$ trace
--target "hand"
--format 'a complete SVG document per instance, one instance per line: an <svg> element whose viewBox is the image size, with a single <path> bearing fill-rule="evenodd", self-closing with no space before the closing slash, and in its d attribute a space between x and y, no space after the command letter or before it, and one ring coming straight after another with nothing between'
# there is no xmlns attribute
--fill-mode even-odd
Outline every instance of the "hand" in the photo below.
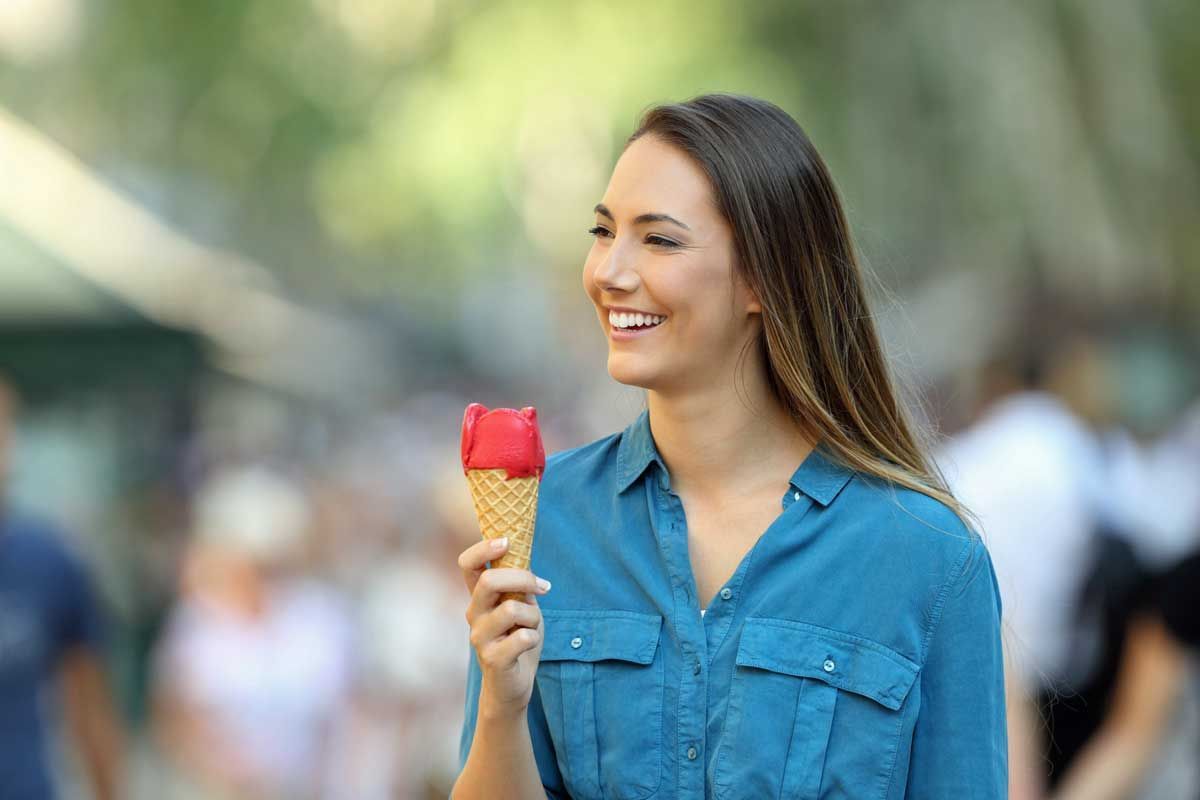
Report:
<svg viewBox="0 0 1200 800"><path fill-rule="evenodd" d="M486 563L498 559L508 547L498 540L481 540L460 553L458 563L471 598L465 616L471 629L470 640L483 675L479 713L494 716L523 716L530 701L534 679L543 643L544 626L535 595L549 591L549 583L543 588L530 570L510 568L486 568ZM510 599L498 602L502 592L525 592L525 601Z"/></svg>

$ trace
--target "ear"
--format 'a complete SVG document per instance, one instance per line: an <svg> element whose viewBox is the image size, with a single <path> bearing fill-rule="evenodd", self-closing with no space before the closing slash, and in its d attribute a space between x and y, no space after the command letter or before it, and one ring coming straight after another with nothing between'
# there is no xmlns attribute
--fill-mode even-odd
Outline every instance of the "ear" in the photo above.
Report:
<svg viewBox="0 0 1200 800"><path fill-rule="evenodd" d="M762 308L761 303L756 292L740 274L734 271L733 276L734 292L738 299L745 303L744 309L746 313L762 313Z"/></svg>
<svg viewBox="0 0 1200 800"><path fill-rule="evenodd" d="M755 313L762 314L762 306L756 294L752 290L748 293L750 298L746 308L747 313Z"/></svg>

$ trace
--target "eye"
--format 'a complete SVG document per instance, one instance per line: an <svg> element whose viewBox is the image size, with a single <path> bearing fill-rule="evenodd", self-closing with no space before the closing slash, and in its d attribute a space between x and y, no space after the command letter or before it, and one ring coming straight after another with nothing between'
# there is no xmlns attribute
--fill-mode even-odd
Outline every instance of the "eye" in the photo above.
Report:
<svg viewBox="0 0 1200 800"><path fill-rule="evenodd" d="M671 248L680 246L672 241L656 235L648 235L645 240L649 243L659 247L666 247ZM590 234L595 237L607 234L611 235L607 229L601 226L596 226L586 231Z"/></svg>

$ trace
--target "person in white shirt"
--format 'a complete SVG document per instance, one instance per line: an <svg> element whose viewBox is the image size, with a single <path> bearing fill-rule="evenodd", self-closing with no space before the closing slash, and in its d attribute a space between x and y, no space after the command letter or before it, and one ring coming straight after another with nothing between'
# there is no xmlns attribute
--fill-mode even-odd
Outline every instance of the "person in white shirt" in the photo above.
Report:
<svg viewBox="0 0 1200 800"><path fill-rule="evenodd" d="M195 508L195 540L186 560L180 601L171 614L156 656L155 728L180 780L200 797L237 798L314 798L319 795L333 726L349 696L351 639L350 618L333 590L289 570L310 522L307 498L291 482L259 466L218 473L199 493Z"/></svg>

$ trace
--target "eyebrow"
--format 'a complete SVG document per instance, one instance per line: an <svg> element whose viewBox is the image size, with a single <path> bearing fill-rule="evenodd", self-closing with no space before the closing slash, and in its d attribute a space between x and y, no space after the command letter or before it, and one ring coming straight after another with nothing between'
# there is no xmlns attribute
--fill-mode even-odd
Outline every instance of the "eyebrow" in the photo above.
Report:
<svg viewBox="0 0 1200 800"><path fill-rule="evenodd" d="M669 215L661 213L645 213L637 217L632 221L635 225L652 222L670 222L686 230L691 230L689 226ZM602 203L595 205L594 212L602 215L615 222L615 217L607 207Z"/></svg>

